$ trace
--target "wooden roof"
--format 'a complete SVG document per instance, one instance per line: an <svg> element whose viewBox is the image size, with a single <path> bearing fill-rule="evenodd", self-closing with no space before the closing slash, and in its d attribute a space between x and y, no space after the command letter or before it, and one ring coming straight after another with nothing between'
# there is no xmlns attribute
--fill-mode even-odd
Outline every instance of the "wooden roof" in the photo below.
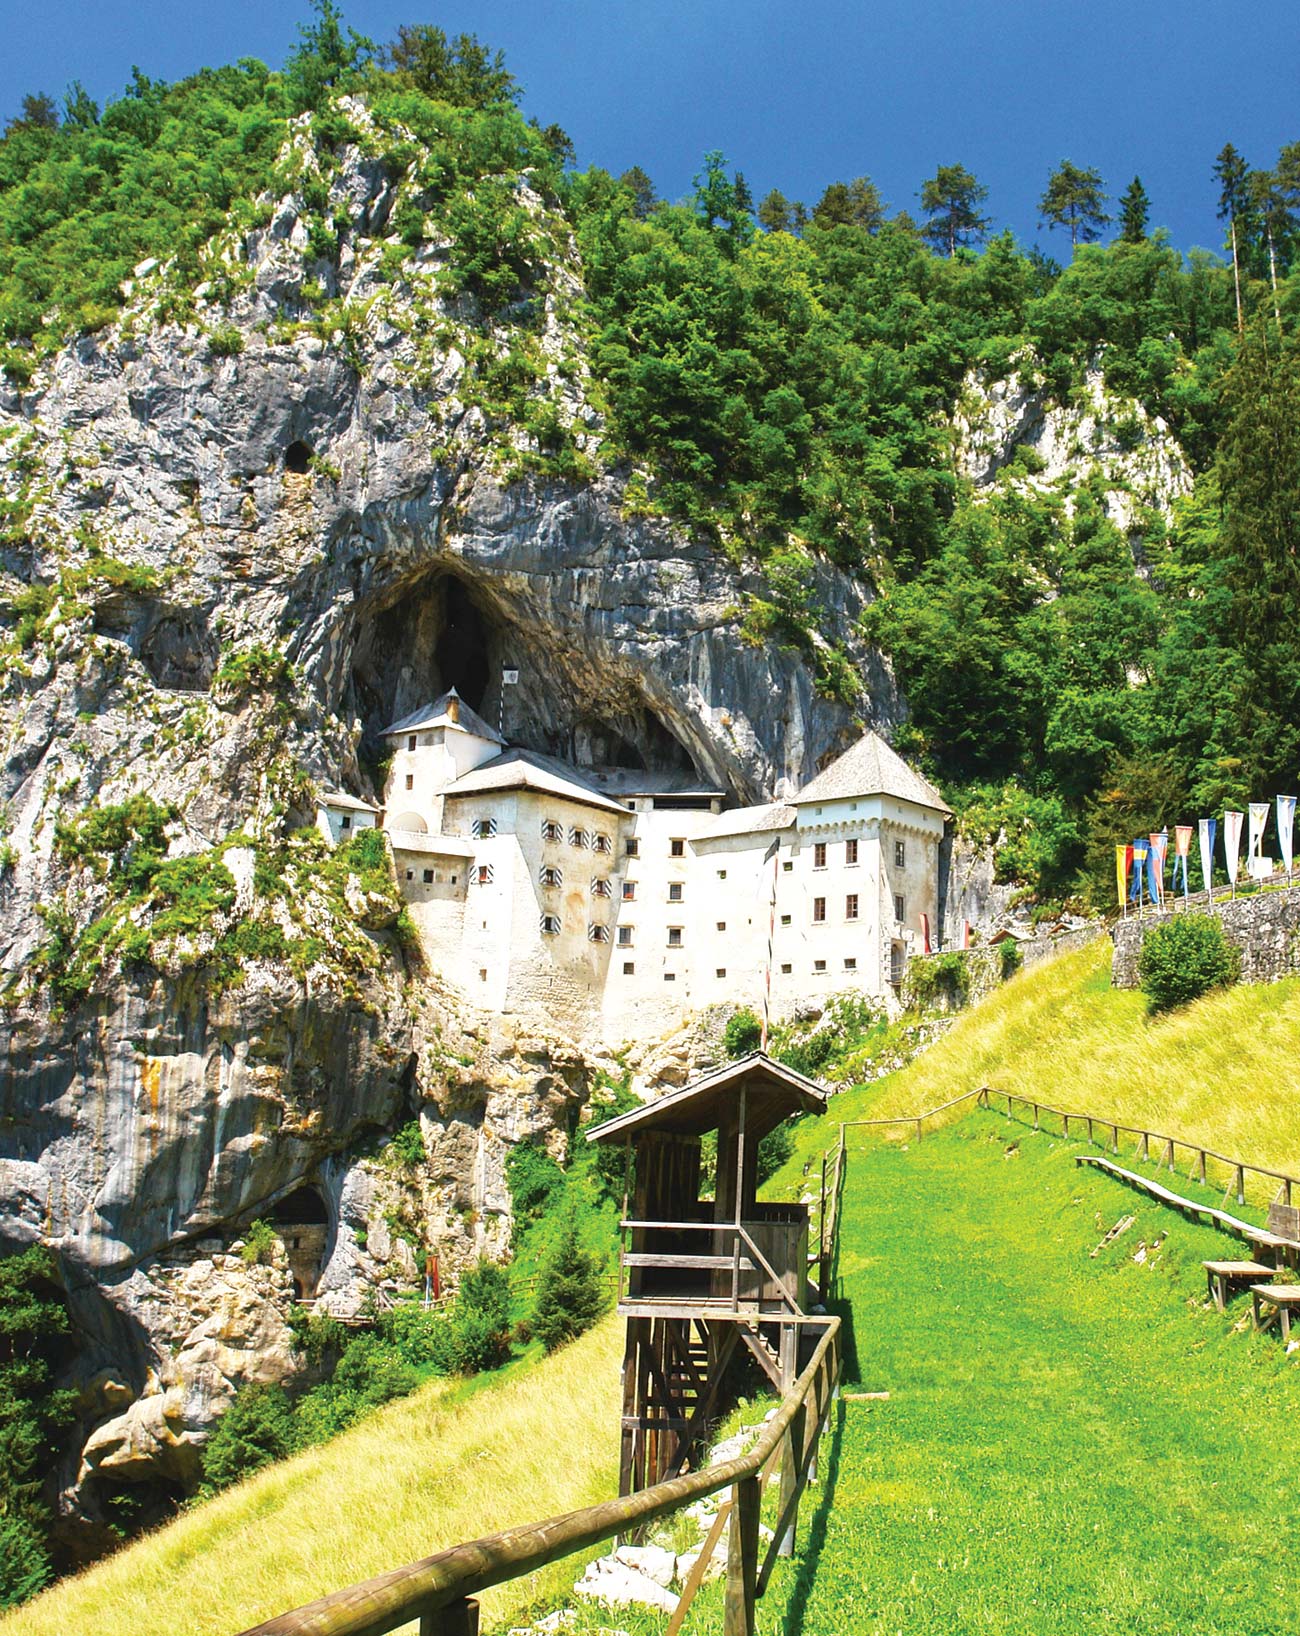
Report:
<svg viewBox="0 0 1300 1636"><path fill-rule="evenodd" d="M742 1089L746 1092L746 1130L758 1139L790 1116L798 1112L823 1113L827 1104L827 1094L808 1078L756 1051L652 1102L587 1130L587 1141L602 1142L620 1141L650 1130L695 1136L722 1127L736 1106Z"/></svg>

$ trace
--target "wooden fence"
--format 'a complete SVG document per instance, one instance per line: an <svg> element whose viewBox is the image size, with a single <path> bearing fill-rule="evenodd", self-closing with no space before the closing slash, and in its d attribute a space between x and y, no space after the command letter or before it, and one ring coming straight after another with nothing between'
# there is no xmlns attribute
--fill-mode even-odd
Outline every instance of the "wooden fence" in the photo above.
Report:
<svg viewBox="0 0 1300 1636"><path fill-rule="evenodd" d="M750 1453L722 1464L662 1482L632 1495L469 1542L347 1588L259 1625L243 1636L381 1636L418 1617L420 1636L478 1636L478 1593L620 1535L628 1534L725 1489L731 1490L689 1576L667 1631L675 1636L701 1584L724 1527L729 1527L723 1636L755 1636L755 1600L764 1594L776 1557L791 1554L801 1494L815 1473L818 1443L838 1393L842 1363L839 1318L819 1320L824 1328L809 1362ZM773 1538L761 1563L760 1504L764 1485L779 1469L780 1497Z"/></svg>

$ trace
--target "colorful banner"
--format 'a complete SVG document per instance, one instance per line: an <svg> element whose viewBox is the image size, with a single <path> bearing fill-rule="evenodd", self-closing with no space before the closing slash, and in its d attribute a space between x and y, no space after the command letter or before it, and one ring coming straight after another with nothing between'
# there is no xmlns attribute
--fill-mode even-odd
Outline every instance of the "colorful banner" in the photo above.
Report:
<svg viewBox="0 0 1300 1636"><path fill-rule="evenodd" d="M1126 907L1126 889L1128 877L1128 858L1129 848L1123 845L1117 845L1115 849L1116 859L1116 873L1118 900L1121 911Z"/></svg>
<svg viewBox="0 0 1300 1636"><path fill-rule="evenodd" d="M1224 812L1224 831L1225 859L1229 881L1235 889L1239 866L1241 836L1244 819L1244 813L1230 810Z"/></svg>
<svg viewBox="0 0 1300 1636"><path fill-rule="evenodd" d="M1189 893L1188 869L1191 840L1193 832L1192 825L1177 825L1175 829L1175 856L1170 890L1177 891L1180 870L1185 901Z"/></svg>
<svg viewBox="0 0 1300 1636"><path fill-rule="evenodd" d="M1293 844L1293 828L1296 803L1296 797L1278 795L1276 799L1277 826L1282 863L1289 878L1292 868Z"/></svg>
<svg viewBox="0 0 1300 1636"><path fill-rule="evenodd" d="M1268 803L1251 803L1248 808L1249 818L1247 861L1247 872L1254 880L1264 880L1269 873L1268 862L1263 853L1263 839L1268 817Z"/></svg>
<svg viewBox="0 0 1300 1636"><path fill-rule="evenodd" d="M1149 849L1149 841L1139 838L1134 840L1130 849L1132 865L1132 882L1130 892L1130 901L1140 905L1142 901L1144 876Z"/></svg>
<svg viewBox="0 0 1300 1636"><path fill-rule="evenodd" d="M1148 878L1150 885L1152 901L1157 904L1163 904L1165 864L1168 842L1168 832L1164 832L1149 835L1150 849L1148 864Z"/></svg>
<svg viewBox="0 0 1300 1636"><path fill-rule="evenodd" d="M1208 893L1212 893L1213 862L1217 828L1217 821L1212 818L1199 820L1199 844L1203 883L1203 889Z"/></svg>

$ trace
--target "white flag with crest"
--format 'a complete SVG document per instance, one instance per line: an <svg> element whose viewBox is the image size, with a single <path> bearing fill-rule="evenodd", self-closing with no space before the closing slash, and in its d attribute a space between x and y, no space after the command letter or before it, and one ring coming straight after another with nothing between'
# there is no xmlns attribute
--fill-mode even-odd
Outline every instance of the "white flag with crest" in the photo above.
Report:
<svg viewBox="0 0 1300 1636"><path fill-rule="evenodd" d="M1230 883L1235 887L1238 874L1240 855L1240 845L1244 814L1239 811L1226 810L1224 814L1224 839L1226 867Z"/></svg>

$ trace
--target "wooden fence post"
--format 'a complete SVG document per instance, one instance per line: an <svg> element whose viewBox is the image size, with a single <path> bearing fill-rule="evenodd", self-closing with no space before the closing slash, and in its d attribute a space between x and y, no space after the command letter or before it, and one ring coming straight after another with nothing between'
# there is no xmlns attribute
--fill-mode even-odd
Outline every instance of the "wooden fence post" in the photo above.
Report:
<svg viewBox="0 0 1300 1636"><path fill-rule="evenodd" d="M1166 1156L1166 1164L1168 1169L1172 1174L1175 1170L1174 1139L1171 1137L1167 1139Z"/></svg>
<svg viewBox="0 0 1300 1636"><path fill-rule="evenodd" d="M1198 1167L1199 1171L1199 1180L1202 1186L1206 1185L1206 1154L1204 1148L1199 1151Z"/></svg>
<svg viewBox="0 0 1300 1636"><path fill-rule="evenodd" d="M1040 1128L1039 1104L1033 1103L1033 1129L1037 1132Z"/></svg>
<svg viewBox="0 0 1300 1636"><path fill-rule="evenodd" d="M761 1490L761 1479L748 1477L734 1484L726 1576L723 1636L755 1636L755 1597L758 1561Z"/></svg>
<svg viewBox="0 0 1300 1636"><path fill-rule="evenodd" d="M419 1636L479 1636L479 1605L476 1599L464 1598L442 1608L420 1616Z"/></svg>
<svg viewBox="0 0 1300 1636"><path fill-rule="evenodd" d="M1244 1192L1244 1168L1241 1164L1236 1167L1235 1181L1236 1183L1236 1198L1239 1205L1245 1203Z"/></svg>
<svg viewBox="0 0 1300 1636"><path fill-rule="evenodd" d="M778 1548L778 1556L788 1558L794 1555L798 1513L798 1485L805 1447L804 1431L806 1419L806 1407L801 1404L790 1422L783 1454L778 1515L784 1516L789 1506L789 1522Z"/></svg>
<svg viewBox="0 0 1300 1636"><path fill-rule="evenodd" d="M1150 1159L1150 1150L1149 1145L1150 1133L1144 1130L1142 1134L1141 1159L1148 1163Z"/></svg>

